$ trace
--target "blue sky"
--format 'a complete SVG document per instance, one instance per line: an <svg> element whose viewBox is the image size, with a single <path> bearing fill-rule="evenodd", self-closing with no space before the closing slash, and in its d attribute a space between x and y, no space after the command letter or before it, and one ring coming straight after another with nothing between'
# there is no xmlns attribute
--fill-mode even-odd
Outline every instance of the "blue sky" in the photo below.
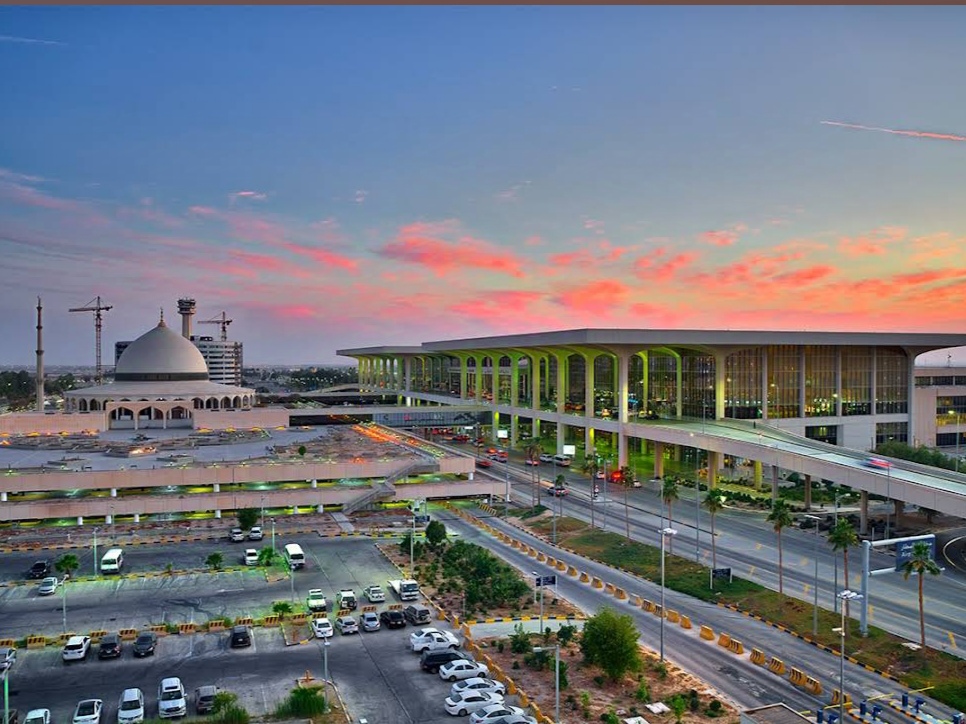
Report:
<svg viewBox="0 0 966 724"><path fill-rule="evenodd" d="M334 363L337 348L578 327L722 328L959 331L966 294L962 184L966 118L960 75L966 64L966 10L958 7L178 7L0 8L0 68L4 68L4 113L0 115L0 247L5 259L3 364L32 363L35 296L44 296L49 364L93 362L92 321L65 311L100 295L115 306L105 319L105 344L135 337L155 324L159 306L174 320L178 296L194 296L202 319L227 311L250 363ZM882 130L823 125L822 120L857 124Z"/></svg>

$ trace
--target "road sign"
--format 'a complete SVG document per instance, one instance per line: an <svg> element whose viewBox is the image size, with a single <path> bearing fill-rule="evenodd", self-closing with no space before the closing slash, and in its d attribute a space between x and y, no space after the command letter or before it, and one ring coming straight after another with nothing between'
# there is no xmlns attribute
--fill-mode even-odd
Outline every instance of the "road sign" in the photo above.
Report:
<svg viewBox="0 0 966 724"><path fill-rule="evenodd" d="M906 563L912 558L914 547L918 542L925 542L929 544L930 550L930 559L935 560L936 548L935 535L926 535L913 539L907 540L896 544L896 571L902 571Z"/></svg>
<svg viewBox="0 0 966 724"><path fill-rule="evenodd" d="M537 587L546 586L556 586L556 575L550 575L546 576L537 576L535 579L535 584Z"/></svg>
<svg viewBox="0 0 966 724"><path fill-rule="evenodd" d="M715 579L721 578L728 579L731 583L732 575L732 570L729 566L728 568L716 568L712 569L712 578Z"/></svg>

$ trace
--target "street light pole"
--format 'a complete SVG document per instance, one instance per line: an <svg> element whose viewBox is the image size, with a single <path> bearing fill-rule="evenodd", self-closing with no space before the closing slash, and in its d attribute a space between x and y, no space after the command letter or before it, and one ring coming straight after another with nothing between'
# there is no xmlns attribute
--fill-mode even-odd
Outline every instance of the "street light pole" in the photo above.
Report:
<svg viewBox="0 0 966 724"><path fill-rule="evenodd" d="M328 682L329 678L328 659L328 652L329 642L328 638L323 638L323 680Z"/></svg>
<svg viewBox="0 0 966 724"><path fill-rule="evenodd" d="M93 530L93 557L94 575L97 576L98 574L97 543L97 535L99 528L95 527Z"/></svg>
<svg viewBox="0 0 966 724"><path fill-rule="evenodd" d="M813 521L815 526L814 547L814 578L813 625L813 636L817 636L818 632L818 611L819 589L818 591L819 579L818 550L818 523L820 519L818 516L810 515L804 515L805 518Z"/></svg>
<svg viewBox="0 0 966 724"><path fill-rule="evenodd" d="M558 643L552 646L533 647L533 652L540 653L553 649L555 654L555 711L554 724L560 724L560 648Z"/></svg>
<svg viewBox="0 0 966 724"><path fill-rule="evenodd" d="M845 702L844 679L845 660L846 624L846 602L861 599L862 594L847 589L840 592L836 597L843 600L841 608L841 626L838 632L840 635L840 656L839 697L839 720L840 724L844 724L844 710Z"/></svg>
<svg viewBox="0 0 966 724"><path fill-rule="evenodd" d="M271 530L272 540L272 549L274 555L276 552L276 545L275 538L276 534L275 525L275 520L273 516L271 519L271 524L272 532Z"/></svg>
<svg viewBox="0 0 966 724"><path fill-rule="evenodd" d="M661 610L660 633L660 662L664 663L664 658L665 620L666 616L665 603L665 542L668 536L672 536L676 534L678 530L668 527L662 529L661 534Z"/></svg>

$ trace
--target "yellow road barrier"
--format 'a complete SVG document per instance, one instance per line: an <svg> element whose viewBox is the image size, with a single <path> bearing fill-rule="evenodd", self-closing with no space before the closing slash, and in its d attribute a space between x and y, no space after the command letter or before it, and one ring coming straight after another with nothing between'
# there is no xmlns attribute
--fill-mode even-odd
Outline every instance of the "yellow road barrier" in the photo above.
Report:
<svg viewBox="0 0 966 724"><path fill-rule="evenodd" d="M750 661L755 664L764 666L766 663L766 656L762 650L755 648L753 648L750 655Z"/></svg>
<svg viewBox="0 0 966 724"><path fill-rule="evenodd" d="M731 639L728 646L729 651L736 654L741 655L745 652L741 641Z"/></svg>
<svg viewBox="0 0 966 724"><path fill-rule="evenodd" d="M680 624L682 628L687 629L692 629L692 624L690 618L687 616L682 615L680 620Z"/></svg>
<svg viewBox="0 0 966 724"><path fill-rule="evenodd" d="M771 672L781 676L785 675L786 669L786 665L782 660L772 656L768 662L767 667Z"/></svg>

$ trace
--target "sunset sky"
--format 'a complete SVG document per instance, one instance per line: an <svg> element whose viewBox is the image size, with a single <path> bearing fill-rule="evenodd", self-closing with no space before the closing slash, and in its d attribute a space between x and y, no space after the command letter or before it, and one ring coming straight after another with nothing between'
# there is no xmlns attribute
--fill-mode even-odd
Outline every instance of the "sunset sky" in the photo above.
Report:
<svg viewBox="0 0 966 724"><path fill-rule="evenodd" d="M228 312L230 338L244 341L246 364L350 364L335 349L583 327L962 332L966 306L966 95L966 7L644 7L146 7L0 8L0 248L3 272L0 365L34 364L36 296L44 297L47 364L94 364L93 315L66 312L99 296L115 307L104 316L104 358L112 362L114 341L135 338L156 324L160 307L178 329L177 298L193 296L201 320Z"/></svg>

